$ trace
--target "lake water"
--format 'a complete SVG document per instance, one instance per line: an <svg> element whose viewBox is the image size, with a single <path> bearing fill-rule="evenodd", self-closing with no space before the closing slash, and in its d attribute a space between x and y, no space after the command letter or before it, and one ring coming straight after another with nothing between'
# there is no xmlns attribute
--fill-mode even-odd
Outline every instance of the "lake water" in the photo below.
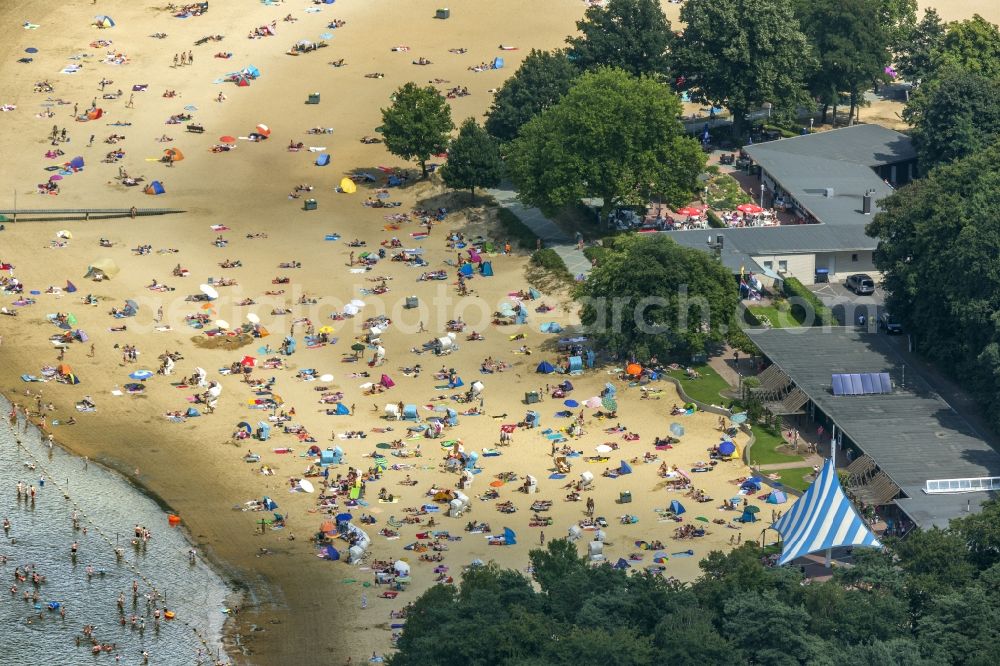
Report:
<svg viewBox="0 0 1000 666"><path fill-rule="evenodd" d="M23 664L143 664L142 652L147 650L150 664L198 664L198 649L205 651L202 663L210 664L218 657L228 589L222 579L199 558L189 562L190 545L181 531L169 528L165 511L116 473L43 443L34 427L20 434L21 448L4 420L0 422L0 522L5 516L12 524L7 538L0 531L0 555L8 557L0 570L0 662ZM144 596L154 588L166 595L164 606L177 614L175 620L161 620L156 630ZM15 582L15 567L31 563L47 580L38 587L39 601L23 601L23 591L35 592L31 581ZM96 626L95 636L101 643L116 644L115 651L92 657L89 640L75 641L86 623ZM145 631L121 625L117 602L120 592L125 594L125 616L145 616ZM153 534L145 550L132 545L135 523L146 526ZM16 499L16 485L19 480L36 487L36 502ZM47 607L51 601L66 606L65 619ZM138 602L133 607L132 581L139 581ZM5 418L11 405L0 398L0 412ZM125 549L122 561L116 561L116 543ZM71 559L71 543L78 542L76 564ZM80 529L73 529L72 514L77 511ZM15 595L9 591L12 584L19 586ZM34 471L24 464L34 462Z"/></svg>

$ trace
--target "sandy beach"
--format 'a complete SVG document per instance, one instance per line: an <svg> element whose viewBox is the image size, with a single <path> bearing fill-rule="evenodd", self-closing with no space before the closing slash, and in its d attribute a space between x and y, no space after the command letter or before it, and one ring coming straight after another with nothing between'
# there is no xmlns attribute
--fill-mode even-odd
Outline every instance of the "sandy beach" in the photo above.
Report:
<svg viewBox="0 0 1000 666"><path fill-rule="evenodd" d="M529 548L565 534L584 517L584 502L566 502L567 485L589 470L597 479L583 495L609 523L606 556L613 562L639 552L635 567L653 562L634 542L660 540L670 555L664 574L687 580L698 576L698 559L739 539L760 538L756 524L733 530L725 525L740 514L718 508L750 471L738 461L719 463L711 473L692 473L721 438L715 414L669 415L679 398L670 382L655 382L649 398L604 366L573 377L570 398L582 403L612 383L617 390L618 418L601 420L594 409L583 409L583 433L564 442L579 455L566 479L552 479L551 441L541 431L565 429L582 410L547 396L537 405L524 404L526 391L548 392L567 377L535 374L537 363L558 361L557 335L539 332L541 323L556 322L571 331L577 322L564 291L524 303L530 314L525 326L492 327L493 314L519 290L527 290L525 254L488 254L495 276L469 280L474 296L458 297L449 234L483 235L501 248L506 240L488 214L443 189L438 178L416 183L417 169L360 138L373 135L393 91L408 80L471 93L451 100L453 119L482 118L495 90L532 48L558 48L586 7L579 0L477 2L454 0L450 20L433 19L438 3L342 0L332 4L212 1L208 14L181 19L150 5L115 2L58 5L39 1L6 3L0 12L8 36L0 48L0 104L17 108L0 114L1 206L22 208L177 208L186 213L134 219L8 223L0 236L11 271L35 295L12 317L0 316L0 387L13 399L33 408L40 390L47 427L66 447L125 473L176 510L198 546L246 596L229 626L229 654L237 663L278 664L304 659L334 663L390 649L390 615L435 582L434 566L403 550L428 521L398 528L398 539L378 535L389 519L430 501L431 487L454 488L459 476L445 470L443 440L460 440L468 452L497 447L501 425L519 423L530 408L541 413L541 429L517 429L499 457L482 457L469 494L473 510L460 519L432 513L438 528L458 537L443 554L450 576L476 558L524 570ZM304 476L309 446L341 447L347 456L330 476L373 467L377 446L405 437L405 423L382 418L386 403L416 404L423 419L440 403L465 411L434 373L442 367L484 385L482 415L464 417L440 439L406 439L408 458L386 455L393 468L367 486L367 505L350 510L375 516L370 555L361 566L323 560L311 538L329 516L316 508L316 493L290 492L290 479ZM269 441L232 439L240 421L256 424L271 412L249 409L255 393L236 376L218 372L247 357L282 359L283 369L255 368L253 378L275 378L273 391L315 442L275 431ZM367 562L403 558L413 564L412 585L394 600L380 598ZM376 186L362 183L354 195L334 192L345 175L368 172L380 183L393 168L409 173L409 184L386 190L394 208L365 207ZM216 410L199 418L167 419L168 412L186 411L198 389L183 382L199 367L223 388ZM358 362L344 362L370 316L392 319L381 337L386 362L370 368L371 347ZM384 258L366 272L351 260L392 240L422 252L425 268ZM70 344L62 361L49 338L60 331L45 316L70 312L90 339ZM448 321L460 317L468 324L453 354L441 358L409 351L445 334ZM149 378L141 395L120 394L136 369L156 370L165 351L180 354L172 375ZM658 472L662 463L685 470L711 503L668 489ZM267 494L288 521L284 529L256 529L263 514L238 508ZM206 336L218 319L239 326L256 313L268 337ZM83 156L85 169L62 177L58 197L36 192L52 173L43 169ZM20 376L63 363L70 365L80 384L22 382ZM509 527L520 537L516 546L489 546L485 536L463 531L469 521L490 523L494 535ZM498 499L478 500L503 473L539 478L537 496L516 492L517 482L497 485ZM316 386L340 393L354 415L328 416ZM211 278L235 280L209 303L186 300ZM113 259L121 272L97 283L82 277L97 259ZM308 346L305 321L334 328L336 343ZM262 75L245 87L214 81L252 64ZM532 528L532 502L551 499L551 526ZM299 346L289 357L258 351L292 333ZM674 448L658 450L653 445L676 421L686 431ZM449 209L423 238L415 209L434 211ZM680 524L656 514L676 498L688 509ZM285 53L299 40L325 41L329 46L295 56ZM385 373L396 385L376 396L361 388ZM704 538L672 540L676 526L706 527ZM131 299L139 306L137 316L118 320L108 313ZM353 298L366 302L357 317L332 320ZM635 458L632 475L611 479L601 473ZM93 101L104 116L86 123L73 119ZM248 32L274 22L276 35L249 40ZM997 20L994 3L961 3ZM98 13L113 16L116 26L100 30L91 23ZM265 142L244 141L261 123L271 130ZM303 369L334 375L331 381L303 381ZM143 182L132 188L118 183L119 167ZM422 272L445 269L445 281L416 281ZM480 373L486 358L508 365L504 372ZM768 518L773 507L753 494L744 496ZM49 143L52 126L66 127L68 141ZM79 414L73 406L90 395L97 411ZM588 461L602 444L613 446L607 461ZM159 160L169 147L186 157L170 165ZM195 330L185 319L206 314L211 325ZM142 189L156 179L166 194L150 197ZM191 51L194 63L174 66L173 55ZM137 362L122 361L124 345L138 348ZM399 499L394 505L376 501L382 487ZM504 69L470 70L500 57ZM500 513L495 504L511 500L517 512ZM298 199L288 195L302 183L313 187ZM404 309L406 296L418 296L420 308ZM330 166L315 166L318 153L330 154ZM121 148L122 159L103 164L109 152ZM256 464L242 461L248 449L262 457ZM34 84L48 81L52 92L33 92ZM225 38L195 46L197 39L214 34ZM303 211L305 198L315 198L318 210ZM204 134L185 131L188 122L204 126ZM631 504L616 503L623 490L631 492ZM178 114L191 114L191 121L165 122ZM625 513L639 518L635 524L619 524ZM663 2L673 20L680 5ZM309 128L333 128L332 133L308 134ZM420 363L419 377L402 372ZM367 293L384 282L388 293ZM473 329L486 339L466 341ZM364 439L338 437L354 430ZM320 104L304 103L316 91ZM606 432L620 422L626 432Z"/></svg>

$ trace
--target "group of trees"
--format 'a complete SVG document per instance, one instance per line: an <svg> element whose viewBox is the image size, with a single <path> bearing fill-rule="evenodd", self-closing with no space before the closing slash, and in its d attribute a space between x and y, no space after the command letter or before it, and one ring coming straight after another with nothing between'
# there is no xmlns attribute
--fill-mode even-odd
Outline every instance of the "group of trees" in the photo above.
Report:
<svg viewBox="0 0 1000 666"><path fill-rule="evenodd" d="M589 566L572 544L560 539L530 553L533 581L521 573L488 565L466 571L460 586L440 585L426 591L411 608L392 666L435 664L543 666L615 664L621 666L660 664L700 666L756 663L779 664L902 666L993 664L1000 629L1000 605L994 603L1000 588L1000 506L990 502L980 514L954 521L949 529L912 533L905 541L890 543L886 552L856 550L854 567L835 570L831 580L804 585L797 567L769 568L763 564L766 552L749 542L728 554L714 552L701 562L702 577L688 585L639 571L616 570L609 565Z"/></svg>
<svg viewBox="0 0 1000 666"><path fill-rule="evenodd" d="M920 24L924 33L901 65L919 83L904 111L904 118L913 125L912 135L924 177L881 202L883 210L869 226L868 233L880 240L874 262L884 274L889 306L913 337L919 352L958 379L985 407L984 412L995 428L1000 428L1000 289L1000 264L996 255L1000 242L1000 227L991 213L1000 202L1000 181L995 166L1000 156L1000 29L979 17L946 25L929 9Z"/></svg>
<svg viewBox="0 0 1000 666"><path fill-rule="evenodd" d="M581 320L596 340L597 346L626 359L633 354L640 358L686 358L695 353L703 353L709 345L721 343L740 330L737 319L738 295L732 272L707 252L683 247L662 234L620 236L606 242L606 250L580 291L582 308Z"/></svg>

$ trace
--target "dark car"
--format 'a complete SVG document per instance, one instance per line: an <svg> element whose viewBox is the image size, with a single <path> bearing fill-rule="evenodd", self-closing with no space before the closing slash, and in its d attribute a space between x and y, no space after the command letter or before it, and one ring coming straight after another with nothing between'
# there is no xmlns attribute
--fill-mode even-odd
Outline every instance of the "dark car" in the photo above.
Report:
<svg viewBox="0 0 1000 666"><path fill-rule="evenodd" d="M875 291L875 282L868 274L853 274L848 276L845 283L845 287L856 294L861 295L872 295Z"/></svg>
<svg viewBox="0 0 1000 666"><path fill-rule="evenodd" d="M890 312L882 312L879 317L878 322L879 328L885 330L889 335L903 333L902 325L897 321L893 317Z"/></svg>

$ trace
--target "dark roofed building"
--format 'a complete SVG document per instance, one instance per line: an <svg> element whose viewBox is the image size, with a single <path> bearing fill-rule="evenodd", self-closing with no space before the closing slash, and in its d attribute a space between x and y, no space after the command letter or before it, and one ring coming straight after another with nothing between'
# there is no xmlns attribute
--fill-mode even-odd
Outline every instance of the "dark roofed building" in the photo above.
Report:
<svg viewBox="0 0 1000 666"><path fill-rule="evenodd" d="M844 441L875 463L865 481L851 490L869 504L893 503L920 527L945 526L949 520L975 509L995 492L970 490L976 487L1000 487L1000 456L978 432L923 381L914 368L906 368L884 337L844 328L756 329L747 332L763 354L809 398L805 411L828 418ZM889 373L893 388L889 394L833 395L832 386L833 374ZM943 485L934 481L948 481L950 486L967 492L936 492ZM880 500L871 494L885 493Z"/></svg>

